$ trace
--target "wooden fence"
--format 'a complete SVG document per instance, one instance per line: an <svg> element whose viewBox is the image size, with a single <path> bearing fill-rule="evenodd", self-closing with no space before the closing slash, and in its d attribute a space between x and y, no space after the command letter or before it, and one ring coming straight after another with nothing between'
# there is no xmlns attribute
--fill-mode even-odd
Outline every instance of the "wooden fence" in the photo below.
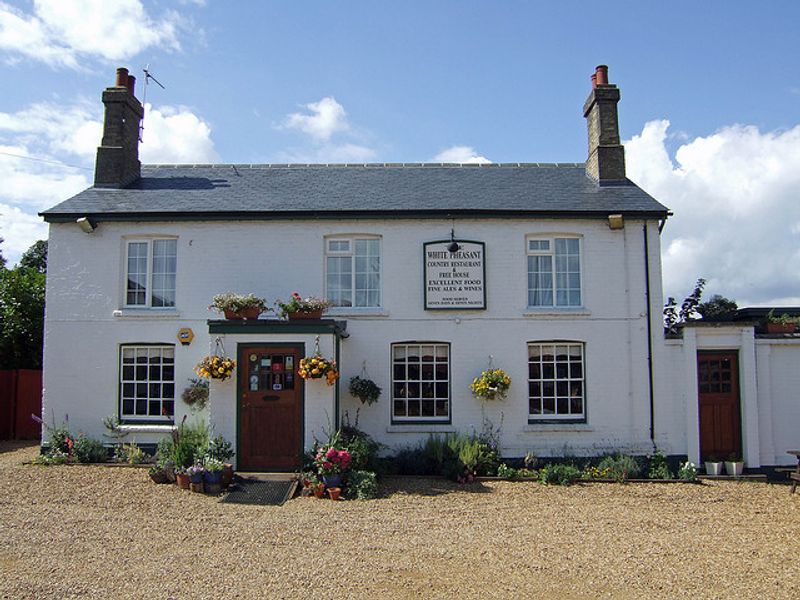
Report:
<svg viewBox="0 0 800 600"><path fill-rule="evenodd" d="M42 394L42 372L37 370L0 370L0 439L35 440L41 437L41 426L31 418L31 414L41 416Z"/></svg>

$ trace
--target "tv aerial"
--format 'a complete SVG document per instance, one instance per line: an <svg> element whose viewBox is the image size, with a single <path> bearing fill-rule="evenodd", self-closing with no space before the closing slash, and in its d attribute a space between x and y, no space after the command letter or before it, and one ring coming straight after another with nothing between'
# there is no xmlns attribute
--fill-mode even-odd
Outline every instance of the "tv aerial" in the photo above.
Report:
<svg viewBox="0 0 800 600"><path fill-rule="evenodd" d="M151 80L163 89L166 89L164 85L153 76L150 71L150 65L148 63L143 69L145 76L144 89L142 101L143 108L146 103L147 90L149 83ZM139 143L143 142L144 120L144 116L143 116L140 127L139 138Z"/></svg>

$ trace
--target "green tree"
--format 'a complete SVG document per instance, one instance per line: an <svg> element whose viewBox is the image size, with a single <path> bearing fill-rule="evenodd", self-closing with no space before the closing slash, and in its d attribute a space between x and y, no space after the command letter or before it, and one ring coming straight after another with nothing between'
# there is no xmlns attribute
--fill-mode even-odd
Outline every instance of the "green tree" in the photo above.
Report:
<svg viewBox="0 0 800 600"><path fill-rule="evenodd" d="M2 250L0 248L0 270L4 269L6 264L6 260L3 256L2 254ZM4 238L0 237L0 244L4 243Z"/></svg>
<svg viewBox="0 0 800 600"><path fill-rule="evenodd" d="M47 264L48 242L45 240L38 240L23 254L18 266L35 269L41 273L46 273L47 269Z"/></svg>
<svg viewBox="0 0 800 600"><path fill-rule="evenodd" d="M699 304L696 309L698 313L702 316L703 320L712 321L722 321L731 320L738 309L737 303L733 300L724 297L718 294L714 294L708 301Z"/></svg>
<svg viewBox="0 0 800 600"><path fill-rule="evenodd" d="M0 269L0 369L41 369L44 320L45 290L46 275L36 267L28 267L20 265L12 269Z"/></svg>

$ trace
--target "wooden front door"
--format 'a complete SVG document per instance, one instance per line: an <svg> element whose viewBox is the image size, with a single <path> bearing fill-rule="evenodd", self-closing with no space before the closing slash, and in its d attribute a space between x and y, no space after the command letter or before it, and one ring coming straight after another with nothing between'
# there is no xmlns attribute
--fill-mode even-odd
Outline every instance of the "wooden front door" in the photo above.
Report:
<svg viewBox="0 0 800 600"><path fill-rule="evenodd" d="M297 366L302 355L303 346L283 345L239 345L239 430L238 469L248 471L293 470L301 467L303 447L303 380L296 375Z"/></svg>
<svg viewBox="0 0 800 600"><path fill-rule="evenodd" d="M739 391L738 356L735 352L698 352L698 380L700 443L701 460L707 460L710 456L721 460L727 460L732 454L741 459L741 424Z"/></svg>

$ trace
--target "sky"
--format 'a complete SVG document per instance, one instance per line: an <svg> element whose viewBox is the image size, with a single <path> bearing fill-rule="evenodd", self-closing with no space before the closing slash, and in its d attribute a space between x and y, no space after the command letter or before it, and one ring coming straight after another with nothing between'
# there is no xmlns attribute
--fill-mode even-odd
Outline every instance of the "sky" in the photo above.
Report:
<svg viewBox="0 0 800 600"><path fill-rule="evenodd" d="M699 277L707 278L706 295L721 294L743 305L800 305L800 185L800 5L794 0L760 3L729 0L650 2L606 0L601 11L596 3L449 0L388 2L372 1L73 0L0 1L0 233L3 255L13 264L34 241L47 237L47 227L36 214L90 186L102 128L101 90L113 84L116 66L126 66L137 78L137 95L146 107L141 155L142 163L397 162L583 162L588 144L582 110L595 65L608 64L610 81L621 88L620 127L626 151L628 177L673 211L661 238L664 296L686 297ZM164 87L143 85L146 66Z"/></svg>

